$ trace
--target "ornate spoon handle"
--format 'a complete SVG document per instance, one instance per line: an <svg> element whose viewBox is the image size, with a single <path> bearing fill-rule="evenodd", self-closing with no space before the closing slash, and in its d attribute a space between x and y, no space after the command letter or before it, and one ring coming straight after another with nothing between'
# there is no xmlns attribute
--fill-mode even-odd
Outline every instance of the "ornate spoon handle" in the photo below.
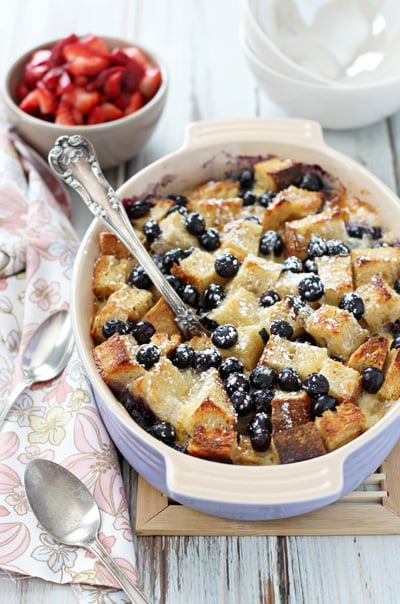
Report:
<svg viewBox="0 0 400 604"><path fill-rule="evenodd" d="M175 319L184 336L188 337L208 333L193 312L188 308L160 271L139 239L132 226L120 200L102 172L92 145L85 137L79 135L69 136L58 137L54 147L49 152L49 163L56 174L79 194L93 215L101 220L124 244L137 260L171 308L175 315Z"/></svg>

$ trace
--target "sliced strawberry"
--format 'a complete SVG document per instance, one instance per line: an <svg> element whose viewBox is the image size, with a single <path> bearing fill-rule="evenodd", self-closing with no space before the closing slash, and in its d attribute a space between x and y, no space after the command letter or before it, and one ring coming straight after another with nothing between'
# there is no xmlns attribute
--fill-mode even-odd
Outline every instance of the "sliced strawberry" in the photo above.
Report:
<svg viewBox="0 0 400 604"><path fill-rule="evenodd" d="M73 80L73 84L76 86L85 88L90 90L90 85L93 80L90 76L82 75L76 75Z"/></svg>
<svg viewBox="0 0 400 604"><path fill-rule="evenodd" d="M139 109L144 105L144 99L142 94L140 91L136 91L131 95L129 104L126 108L124 112L126 116L132 113L133 113Z"/></svg>
<svg viewBox="0 0 400 604"><path fill-rule="evenodd" d="M151 67L147 69L144 75L139 84L139 89L145 97L147 99L151 99L155 94L159 88L161 83L161 74L160 70L156 67Z"/></svg>
<svg viewBox="0 0 400 604"><path fill-rule="evenodd" d="M119 48L114 48L109 54L110 59L113 64L119 65L123 66L127 64L129 57Z"/></svg>
<svg viewBox="0 0 400 604"><path fill-rule="evenodd" d="M90 48L80 43L76 43L64 47L63 52L65 59L70 65L69 70L70 74L77 75L96 75L109 66L109 59L106 55L101 55L94 51Z"/></svg>
<svg viewBox="0 0 400 604"><path fill-rule="evenodd" d="M121 50L132 60L136 63L140 65L144 69L151 66L149 61L146 55L139 48L132 46L134 47L125 47Z"/></svg>
<svg viewBox="0 0 400 604"><path fill-rule="evenodd" d="M125 67L122 84L124 88L127 91L131 93L135 91L138 87L139 83L145 74L145 69L138 63L133 60L129 59Z"/></svg>
<svg viewBox="0 0 400 604"><path fill-rule="evenodd" d="M100 93L96 91L89 92L83 88L75 87L69 92L65 94L62 98L68 101L71 106L75 108L83 115L85 115L90 112L91 109L99 103L100 99Z"/></svg>
<svg viewBox="0 0 400 604"><path fill-rule="evenodd" d="M58 105L55 116L55 123L62 125L75 125L75 122L72 109L70 104L66 99L61 99Z"/></svg>
<svg viewBox="0 0 400 604"><path fill-rule="evenodd" d="M67 71L63 71L59 79L56 91L57 96L61 96L67 92L71 91L73 88L73 84L69 74Z"/></svg>
<svg viewBox="0 0 400 604"><path fill-rule="evenodd" d="M132 94L128 92L124 91L116 98L113 101L114 104L121 109L124 110L128 107L131 101L131 98Z"/></svg>
<svg viewBox="0 0 400 604"><path fill-rule="evenodd" d="M87 121L88 124L93 124L106 122L121 118L124 114L122 110L112 103L105 102L100 105L98 105L92 109L88 116Z"/></svg>
<svg viewBox="0 0 400 604"><path fill-rule="evenodd" d="M63 51L64 47L70 45L79 41L79 38L75 34L71 34L56 43L52 49L51 54L49 60L49 66L52 67L60 65L64 62L64 58Z"/></svg>
<svg viewBox="0 0 400 604"><path fill-rule="evenodd" d="M28 63L25 68L24 72L23 79L25 83L29 88L33 88L40 79L44 76L48 69L48 65L46 62L41 64L36 64Z"/></svg>
<svg viewBox="0 0 400 604"><path fill-rule="evenodd" d="M49 59L51 55L51 51L46 49L39 49L33 53L29 61L29 64L33 66L40 65L44 63L48 63Z"/></svg>
<svg viewBox="0 0 400 604"><path fill-rule="evenodd" d="M123 75L122 68L116 68L119 70L110 74L106 80L103 87L103 91L107 98L112 99L116 98L120 95L121 89L122 79Z"/></svg>
<svg viewBox="0 0 400 604"><path fill-rule="evenodd" d="M46 86L43 81L39 81L36 88L38 96L39 106L40 112L44 114L52 114L55 112L57 105L56 97L54 93L48 88Z"/></svg>
<svg viewBox="0 0 400 604"><path fill-rule="evenodd" d="M43 76L42 81L46 86L48 88L52 89L56 89L58 85L61 76L64 72L61 66L57 66L59 67L54 67L49 69Z"/></svg>
<svg viewBox="0 0 400 604"><path fill-rule="evenodd" d="M98 90L102 89L109 77L114 73L119 72L123 72L124 68L121 66L111 66L101 72L89 81L86 87L89 90Z"/></svg>
<svg viewBox="0 0 400 604"><path fill-rule="evenodd" d="M30 90L23 79L17 84L16 91L16 97L18 101L21 101L30 91Z"/></svg>
<svg viewBox="0 0 400 604"><path fill-rule="evenodd" d="M39 109L39 101L38 92L36 88L27 94L22 100L19 104L19 108L23 111L32 114L36 113Z"/></svg>
<svg viewBox="0 0 400 604"><path fill-rule="evenodd" d="M107 46L103 40L93 34L87 34L81 38L81 43L88 47L98 54L102 54L107 55L109 51Z"/></svg>
<svg viewBox="0 0 400 604"><path fill-rule="evenodd" d="M102 109L101 105L96 105L90 112L87 117L87 124L89 125L93 125L97 124L102 123Z"/></svg>

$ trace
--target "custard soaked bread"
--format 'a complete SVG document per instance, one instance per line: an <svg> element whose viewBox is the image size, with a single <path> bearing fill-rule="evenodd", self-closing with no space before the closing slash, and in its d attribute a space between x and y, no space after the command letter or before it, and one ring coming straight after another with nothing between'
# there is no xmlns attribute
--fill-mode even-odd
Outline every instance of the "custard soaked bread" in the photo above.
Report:
<svg viewBox="0 0 400 604"><path fill-rule="evenodd" d="M248 159L248 167L225 179L208 181L165 198L152 196L124 200L126 212L154 259L183 300L196 312L211 335L184 341L168 305L118 239L106 232L100 235L100 253L93 270L94 307L92 329L94 359L101 376L133 418L153 436L189 455L236 464L265 464L292 463L325 454L353 440L371 427L400 396L400 247L380 221L376 210L362 199L348 194L341 183L318 166L271 156L264 160Z"/></svg>

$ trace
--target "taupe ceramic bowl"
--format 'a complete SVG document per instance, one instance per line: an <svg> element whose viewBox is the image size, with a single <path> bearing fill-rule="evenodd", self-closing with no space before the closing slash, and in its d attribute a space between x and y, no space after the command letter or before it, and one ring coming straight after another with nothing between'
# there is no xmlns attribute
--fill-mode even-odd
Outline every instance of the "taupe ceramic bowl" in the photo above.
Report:
<svg viewBox="0 0 400 604"><path fill-rule="evenodd" d="M69 135L80 134L88 138L95 147L102 168L110 168L135 156L150 138L161 116L166 100L168 85L168 76L167 69L163 61L152 53L130 41L101 36L101 38L110 49L117 47L136 46L145 53L152 62L160 68L162 79L161 86L153 98L139 110L125 117L101 124L78 126L66 126L48 122L30 115L19 109L15 101L15 91L25 66L33 52L40 49L53 47L57 40L50 41L28 51L11 65L6 74L2 89L2 93L9 122L14 125L19 134L42 155L46 158L58 137L65 134Z"/></svg>
<svg viewBox="0 0 400 604"><path fill-rule="evenodd" d="M92 354L93 344L89 334L93 308L93 298L91 277L95 260L99 253L98 236L105 227L95 219L83 240L75 265L71 308L74 333L81 358L96 395L97 404L105 424L116 445L128 461L145 479L171 498L192 508L215 515L239 519L255 520L281 518L305 513L333 502L363 482L384 460L400 436L400 405L397 400L382 419L365 433L339 449L320 457L292 464L254 467L222 464L186 455L160 442L142 429L115 398L96 370ZM151 193L166 195L183 191L207 180L221 178L230 170L242 169L250 159L271 153L312 164L319 164L326 170L340 179L349 191L375 203L381 212L383 223L392 225L395 236L400 237L400 202L396 195L361 165L324 144L320 126L314 122L292 119L248 119L197 123L189 127L184 145L180 150L161 159L142 170L125 183L119 191L121 197Z"/></svg>

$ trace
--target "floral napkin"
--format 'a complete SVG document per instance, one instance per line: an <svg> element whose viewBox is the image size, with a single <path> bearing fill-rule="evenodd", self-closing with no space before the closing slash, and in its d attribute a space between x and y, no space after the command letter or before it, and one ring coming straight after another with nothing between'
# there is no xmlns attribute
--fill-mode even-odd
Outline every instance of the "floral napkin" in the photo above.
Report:
<svg viewBox="0 0 400 604"><path fill-rule="evenodd" d="M116 452L99 416L91 389L75 350L64 372L53 381L35 385L24 391L15 404L0 432L0 568L7 573L39 577L52 582L76 584L79 602L99 602L99 589L91 586L101 586L101 600L104 604L128 601L120 590L110 589L116 587L115 581L97 559L83 549L62 546L43 530L31 511L25 493L23 479L26 464L35 457L45 458L60 463L80 478L94 495L101 511L102 519L99 537L104 546L130 576L135 580L134 553L126 498ZM0 139L0 405L4 403L13 386L22 378L21 357L27 341L37 325L56 310L68 306L72 268L78 242L68 217L69 208L62 207L31 164L17 153L12 133L1 131Z"/></svg>

